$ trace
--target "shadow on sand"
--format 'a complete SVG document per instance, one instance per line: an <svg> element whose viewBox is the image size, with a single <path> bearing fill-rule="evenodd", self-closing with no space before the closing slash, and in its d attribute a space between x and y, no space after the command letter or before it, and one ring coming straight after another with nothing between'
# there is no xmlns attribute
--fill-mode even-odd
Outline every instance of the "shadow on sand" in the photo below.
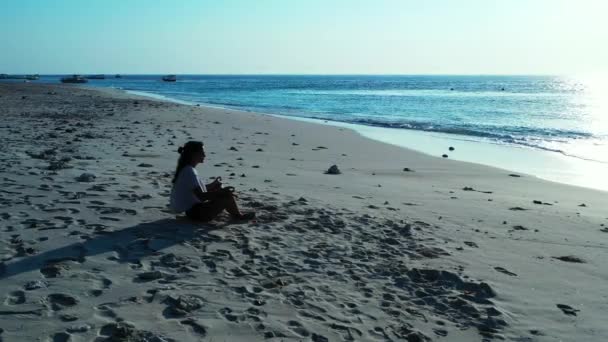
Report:
<svg viewBox="0 0 608 342"><path fill-rule="evenodd" d="M53 265L69 261L81 263L85 261L86 257L109 252L117 252L109 258L118 262L133 262L143 257L147 256L174 245L194 239L206 241L216 241L218 237L208 233L226 226L222 225L204 224L181 219L164 219L140 224L120 230L105 232L97 232L85 241L75 243L31 256L21 257L19 260L0 264L0 280L14 276L18 274L35 270L40 270L42 274L48 277L53 277Z"/></svg>

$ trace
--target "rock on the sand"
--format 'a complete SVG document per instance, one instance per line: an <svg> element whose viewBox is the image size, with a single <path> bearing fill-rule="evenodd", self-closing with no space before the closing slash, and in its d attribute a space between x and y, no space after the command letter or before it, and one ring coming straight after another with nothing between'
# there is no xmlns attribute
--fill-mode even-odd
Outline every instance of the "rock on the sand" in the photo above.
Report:
<svg viewBox="0 0 608 342"><path fill-rule="evenodd" d="M337 165L332 165L326 172L326 174L335 174L333 175L341 174L341 172L338 167Z"/></svg>
<svg viewBox="0 0 608 342"><path fill-rule="evenodd" d="M80 176L76 177L76 181L81 182L90 182L94 181L96 177L94 174L90 173L82 173Z"/></svg>

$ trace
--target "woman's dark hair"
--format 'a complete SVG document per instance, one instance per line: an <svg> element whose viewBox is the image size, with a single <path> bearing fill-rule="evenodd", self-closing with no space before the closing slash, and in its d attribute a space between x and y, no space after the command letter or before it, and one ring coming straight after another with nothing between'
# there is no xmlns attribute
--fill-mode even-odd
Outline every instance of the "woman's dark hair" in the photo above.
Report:
<svg viewBox="0 0 608 342"><path fill-rule="evenodd" d="M180 155L172 182L175 183L180 172L182 168L191 163L193 154L202 151L203 147L203 142L197 141L189 141L183 146L179 147L177 151Z"/></svg>

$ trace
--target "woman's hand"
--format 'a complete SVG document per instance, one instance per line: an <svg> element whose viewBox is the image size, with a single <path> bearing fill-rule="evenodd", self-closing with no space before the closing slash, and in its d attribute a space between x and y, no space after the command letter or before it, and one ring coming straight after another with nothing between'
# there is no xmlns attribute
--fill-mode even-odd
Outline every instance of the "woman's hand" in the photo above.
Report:
<svg viewBox="0 0 608 342"><path fill-rule="evenodd" d="M221 177L217 177L213 182L209 183L206 187L208 191L216 191L222 188L222 186Z"/></svg>

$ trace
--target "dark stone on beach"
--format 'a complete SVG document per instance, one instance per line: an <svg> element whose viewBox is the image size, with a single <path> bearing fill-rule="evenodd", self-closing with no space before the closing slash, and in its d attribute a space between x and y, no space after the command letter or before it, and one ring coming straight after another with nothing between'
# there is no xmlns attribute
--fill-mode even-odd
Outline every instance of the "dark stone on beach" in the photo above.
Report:
<svg viewBox="0 0 608 342"><path fill-rule="evenodd" d="M580 207L587 207L585 203L581 203L583 204L577 205Z"/></svg>
<svg viewBox="0 0 608 342"><path fill-rule="evenodd" d="M449 151L453 151L456 149L454 147L450 146L449 149Z"/></svg>
<svg viewBox="0 0 608 342"><path fill-rule="evenodd" d="M448 158L448 155L447 154L443 154L442 157L444 158Z"/></svg>
<svg viewBox="0 0 608 342"><path fill-rule="evenodd" d="M146 163L142 163L136 166L141 167L149 168L154 166L151 164Z"/></svg>
<svg viewBox="0 0 608 342"><path fill-rule="evenodd" d="M536 204L543 204L543 202L538 200L533 200L533 203Z"/></svg>
<svg viewBox="0 0 608 342"><path fill-rule="evenodd" d="M262 152L265 151L261 148L259 148L255 151L258 152Z"/></svg>
<svg viewBox="0 0 608 342"><path fill-rule="evenodd" d="M572 308L571 306L563 304L556 304L556 305L564 314L573 316L577 316L577 312L581 311L580 310Z"/></svg>
<svg viewBox="0 0 608 342"><path fill-rule="evenodd" d="M404 172L413 172L413 170L410 170L412 169L406 167L406 168L403 169Z"/></svg>
<svg viewBox="0 0 608 342"><path fill-rule="evenodd" d="M509 174L510 177L522 177L520 175L516 174Z"/></svg>
<svg viewBox="0 0 608 342"><path fill-rule="evenodd" d="M338 167L337 165L333 165L324 173L329 174L336 175L341 174L341 172Z"/></svg>
<svg viewBox="0 0 608 342"><path fill-rule="evenodd" d="M566 256L554 257L552 258L557 259L565 262L578 263L585 263L587 262L578 257L570 255L571 256Z"/></svg>
<svg viewBox="0 0 608 342"><path fill-rule="evenodd" d="M234 147L230 147L229 150L234 151L238 151L238 149Z"/></svg>
<svg viewBox="0 0 608 342"><path fill-rule="evenodd" d="M461 190L466 191L475 191L474 188L470 187L465 187Z"/></svg>
<svg viewBox="0 0 608 342"><path fill-rule="evenodd" d="M90 173L84 173L77 177L76 176L76 181L81 182L90 182L94 181L96 177L94 174Z"/></svg>

